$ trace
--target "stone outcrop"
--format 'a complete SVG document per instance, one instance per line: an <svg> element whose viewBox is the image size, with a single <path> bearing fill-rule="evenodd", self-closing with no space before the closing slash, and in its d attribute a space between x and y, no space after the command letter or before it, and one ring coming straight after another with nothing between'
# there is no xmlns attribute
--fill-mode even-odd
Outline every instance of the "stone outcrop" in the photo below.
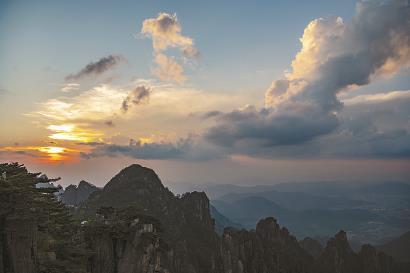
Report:
<svg viewBox="0 0 410 273"><path fill-rule="evenodd" d="M302 248L313 257L316 258L318 258L323 250L323 248L319 241L316 240L309 237L307 237L302 240L299 243Z"/></svg>
<svg viewBox="0 0 410 273"><path fill-rule="evenodd" d="M224 265L224 272L236 272L240 273L245 272L249 273L266 272L312 272L313 259L300 247L295 237L291 236L286 228L280 228L275 219L271 217L262 220L258 223L255 231L238 230L230 228L225 229L222 240L222 244Z"/></svg>
<svg viewBox="0 0 410 273"><path fill-rule="evenodd" d="M373 247L369 245L363 245L359 253L355 253L351 248L348 242L346 234L344 231L340 231L335 237L330 239L322 253L317 260L317 264L318 272L327 273L327 272L344 273L366 273L397 272L401 272L401 269L394 263L392 258L381 252L379 252Z"/></svg>
<svg viewBox="0 0 410 273"><path fill-rule="evenodd" d="M62 195L62 202L68 205L77 206L79 205L86 200L87 200L90 195L95 192L100 190L99 188L83 180L79 182L78 186L74 185L69 185L64 191Z"/></svg>
<svg viewBox="0 0 410 273"><path fill-rule="evenodd" d="M163 241L160 235L159 223L153 218L137 214L133 211L128 210L127 214L117 215L113 217L105 217L90 224L85 225L85 237L88 247L95 253L90 257L89 264L89 271L95 273L138 273L142 272L146 273L157 272L165 273L174 272L172 266L172 257L167 245Z"/></svg>

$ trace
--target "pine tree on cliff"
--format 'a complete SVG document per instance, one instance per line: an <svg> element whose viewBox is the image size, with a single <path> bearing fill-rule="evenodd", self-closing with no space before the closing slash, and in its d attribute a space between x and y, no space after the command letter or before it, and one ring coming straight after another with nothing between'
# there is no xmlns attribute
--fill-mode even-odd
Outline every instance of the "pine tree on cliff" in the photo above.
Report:
<svg viewBox="0 0 410 273"><path fill-rule="evenodd" d="M36 241L34 245L36 249L32 250L36 257L28 257L32 262L35 272L45 272L49 273L56 272L85 272L87 258L85 254L84 248L79 241L79 231L78 226L74 223L68 210L65 206L58 201L54 194L57 189L51 188L36 188L36 183L47 183L56 181L59 179L49 179L44 175L40 176L40 173L29 173L25 167L16 163L10 164L0 164L0 172L2 176L0 179L0 232L1 234L0 247L10 261L5 260L0 262L0 271L5 272L18 272L19 262L20 257L16 258L12 254L6 252L12 252L7 247L6 225L14 221L27 225L33 225L33 229L36 233Z"/></svg>

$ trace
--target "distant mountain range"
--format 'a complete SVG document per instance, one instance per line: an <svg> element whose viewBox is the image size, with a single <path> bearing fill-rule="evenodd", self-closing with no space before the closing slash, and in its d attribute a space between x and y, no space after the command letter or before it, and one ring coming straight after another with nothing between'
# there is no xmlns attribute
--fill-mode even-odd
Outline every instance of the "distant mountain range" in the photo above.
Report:
<svg viewBox="0 0 410 273"><path fill-rule="evenodd" d="M275 214L278 222L288 227L298 238L302 239L307 236L328 237L341 229L347 230L348 237L357 250L364 243L379 244L400 235L410 228L410 184L394 182L375 184L368 183L364 185L355 183L308 182L310 183L287 183L268 186L268 185L246 187L231 185L216 185L199 187L212 196L211 204L226 217L239 224L249 229L254 227L260 218Z"/></svg>

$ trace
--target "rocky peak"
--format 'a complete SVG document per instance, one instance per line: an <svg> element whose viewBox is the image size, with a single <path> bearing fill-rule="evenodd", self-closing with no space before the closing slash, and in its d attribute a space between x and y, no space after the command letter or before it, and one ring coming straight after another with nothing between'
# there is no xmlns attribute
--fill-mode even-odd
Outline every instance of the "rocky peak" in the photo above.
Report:
<svg viewBox="0 0 410 273"><path fill-rule="evenodd" d="M142 210L146 210L150 211L154 210L163 211L170 201L175 196L166 188L165 188L157 175L152 169L144 167L138 164L132 164L122 170L110 180L99 194L93 195L89 203L89 205L97 208L101 206L124 207L132 205L138 207Z"/></svg>
<svg viewBox="0 0 410 273"><path fill-rule="evenodd" d="M132 164L122 170L115 176L110 180L104 188L104 190L113 190L126 187L130 190L142 189L141 193L144 191L154 192L156 193L164 191L165 189L156 173L152 169L144 167L138 164Z"/></svg>
<svg viewBox="0 0 410 273"><path fill-rule="evenodd" d="M79 186L73 185L71 185L67 186L63 194L62 195L62 200L64 204L70 205L77 206L89 198L90 195L95 192L100 190L99 188L92 184L86 181L82 180L81 180L78 185Z"/></svg>
<svg viewBox="0 0 410 273"><path fill-rule="evenodd" d="M266 239L283 242L286 241L292 241L296 242L296 238L290 235L289 230L284 227L281 228L274 217L269 217L259 221L256 226L256 234Z"/></svg>
<svg viewBox="0 0 410 273"><path fill-rule="evenodd" d="M346 232L340 230L333 238L329 239L325 248L318 260L318 263L321 269L320 273L321 272L329 272L352 273L361 272L360 263L358 255L353 251L348 242Z"/></svg>
<svg viewBox="0 0 410 273"><path fill-rule="evenodd" d="M81 180L79 183L77 188L81 188L86 189L90 188L94 188L97 187L92 184L84 180Z"/></svg>
<svg viewBox="0 0 410 273"><path fill-rule="evenodd" d="M340 231L332 238L328 241L326 249L327 248L334 248L345 253L352 253L353 251L348 241L346 232L342 230L343 231Z"/></svg>
<svg viewBox="0 0 410 273"><path fill-rule="evenodd" d="M316 240L309 237L307 237L300 241L299 243L301 247L313 257L318 258L321 253L323 250L323 248L319 241Z"/></svg>
<svg viewBox="0 0 410 273"><path fill-rule="evenodd" d="M193 220L197 220L213 228L214 222L211 216L210 211L209 199L204 192L198 192L194 191L194 192L183 194L180 200L184 209L185 214Z"/></svg>

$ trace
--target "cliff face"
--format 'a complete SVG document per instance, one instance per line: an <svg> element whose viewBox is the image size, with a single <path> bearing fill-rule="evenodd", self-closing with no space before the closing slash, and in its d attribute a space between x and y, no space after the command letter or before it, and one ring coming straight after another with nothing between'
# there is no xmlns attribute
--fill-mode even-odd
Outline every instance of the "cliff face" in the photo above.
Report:
<svg viewBox="0 0 410 273"><path fill-rule="evenodd" d="M396 272L400 272L400 270L394 263L392 258L381 252L379 252L373 247L369 245L363 245L359 253L355 253L351 248L348 242L345 232L341 231L328 241L327 245L317 261L318 272L353 273L367 273Z"/></svg>
<svg viewBox="0 0 410 273"><path fill-rule="evenodd" d="M323 248L321 244L316 240L309 237L307 237L300 241L299 243L302 248L313 257L318 258L323 250Z"/></svg>
<svg viewBox="0 0 410 273"><path fill-rule="evenodd" d="M93 254L89 261L89 271L95 273L140 273L163 272L161 273L173 272L173 265L168 261L172 261L171 254L167 246L160 237L158 222L151 218L141 215L130 215L126 218L124 217L106 218L89 225L84 228L87 230L85 238L88 243L89 248L93 250Z"/></svg>
<svg viewBox="0 0 410 273"><path fill-rule="evenodd" d="M6 219L4 225L4 230L2 238L0 241L2 249L0 252L2 254L2 258L0 261L0 272L27 273L33 273L37 272L37 259L38 255L37 250L37 237L38 233L37 226L33 220L27 219Z"/></svg>
<svg viewBox="0 0 410 273"><path fill-rule="evenodd" d="M68 205L77 206L79 205L86 200L87 200L90 195L95 192L100 190L100 189L93 185L83 180L79 182L78 186L74 185L70 185L67 187L62 195L62 202Z"/></svg>
<svg viewBox="0 0 410 273"><path fill-rule="evenodd" d="M256 231L240 231L230 228L225 229L223 236L222 243L224 266L224 272L236 272L240 273L245 272L251 273L264 272L312 272L313 258L308 255L298 244L295 237L291 236L286 229L279 226L274 218L267 218L262 220L257 224Z"/></svg>

